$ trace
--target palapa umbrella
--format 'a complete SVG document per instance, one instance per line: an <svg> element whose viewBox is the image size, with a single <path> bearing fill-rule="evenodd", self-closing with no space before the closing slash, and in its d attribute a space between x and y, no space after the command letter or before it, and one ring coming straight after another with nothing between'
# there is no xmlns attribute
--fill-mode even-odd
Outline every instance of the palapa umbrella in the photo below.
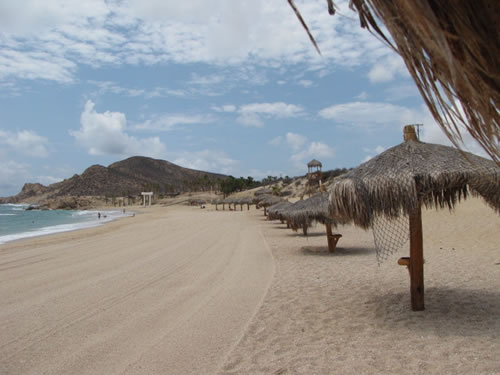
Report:
<svg viewBox="0 0 500 375"><path fill-rule="evenodd" d="M423 258L421 206L441 208L448 207L452 209L460 199L464 199L470 194L482 196L488 204L500 213L500 167L494 162L472 154L459 151L454 148L440 145L423 143L417 140L413 126L406 126L404 130L405 134L405 142L386 151L335 180L330 188L330 215L341 216L366 229L371 226L377 217L397 218L401 216L409 216L410 255L408 264L410 275L412 310L424 310Z"/></svg>
<svg viewBox="0 0 500 375"><path fill-rule="evenodd" d="M288 201L285 200L275 204L269 207L267 211L268 213L269 220L279 220L283 223L285 219L283 213L292 203Z"/></svg>
<svg viewBox="0 0 500 375"><path fill-rule="evenodd" d="M218 209L218 205L221 204L222 204L222 200L218 199L214 199L212 202L213 206L214 204L216 208L216 212Z"/></svg>
<svg viewBox="0 0 500 375"><path fill-rule="evenodd" d="M328 204L329 200L328 193L318 193L307 199L298 201L287 209L285 214L292 226L292 228L297 228L302 227L305 235L307 235L307 228L315 221L325 225L327 234L328 247L330 252L335 252L336 245L341 236L340 234L334 234L332 230L332 226L335 227L339 224L344 224L346 221L338 217L334 218L330 216Z"/></svg>
<svg viewBox="0 0 500 375"><path fill-rule="evenodd" d="M267 216L267 208L273 205L282 201L282 199L276 196L272 195L266 195L258 204L259 207L264 207L264 215Z"/></svg>
<svg viewBox="0 0 500 375"><path fill-rule="evenodd" d="M229 197L224 200L225 205L226 204L228 204L229 210L231 210L231 204L234 204L234 210L236 210L236 207L235 198Z"/></svg>
<svg viewBox="0 0 500 375"><path fill-rule="evenodd" d="M294 214L300 210L300 208L304 201L300 200L291 204L291 205L285 208L282 213L287 222L288 226L295 232L300 228L302 228L303 234L307 237L307 232L309 227L313 221L310 217L304 217L303 220L297 220L297 216Z"/></svg>
<svg viewBox="0 0 500 375"><path fill-rule="evenodd" d="M247 210L251 209L250 208L250 204L254 203L253 202L253 198L249 196L241 198L239 202L241 206L241 210L243 210L243 205L246 204L247 206Z"/></svg>

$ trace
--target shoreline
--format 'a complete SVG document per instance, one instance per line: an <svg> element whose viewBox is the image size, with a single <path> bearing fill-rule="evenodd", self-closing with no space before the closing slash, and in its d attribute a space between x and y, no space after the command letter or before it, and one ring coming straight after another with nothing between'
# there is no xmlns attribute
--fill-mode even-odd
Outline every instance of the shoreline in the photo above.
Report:
<svg viewBox="0 0 500 375"><path fill-rule="evenodd" d="M93 214L97 217L98 213L103 214L98 219L69 223L65 223L43 226L33 229L20 232L5 234L0 236L0 246L14 242L41 237L49 236L54 234L77 231L103 226L114 221L129 217L135 216L140 211L134 210L128 210L126 214L121 212L123 210L112 210L111 207L102 207L101 208L66 210L47 210L49 211L58 211L71 212L74 214ZM26 204L4 204L9 206L20 207L29 206ZM12 214L4 214L8 216L16 216ZM47 211L45 210L30 210L33 211Z"/></svg>

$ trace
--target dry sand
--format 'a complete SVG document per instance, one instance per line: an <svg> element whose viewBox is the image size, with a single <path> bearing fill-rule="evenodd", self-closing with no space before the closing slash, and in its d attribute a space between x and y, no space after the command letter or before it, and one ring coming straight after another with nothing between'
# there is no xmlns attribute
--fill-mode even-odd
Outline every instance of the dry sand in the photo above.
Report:
<svg viewBox="0 0 500 375"><path fill-rule="evenodd" d="M216 371L224 357L241 337L248 323L260 304L272 279L273 265L271 254L261 233L259 223L244 214L231 215L188 207L158 207L141 214L96 228L34 239L0 246L0 374L210 374Z"/></svg>
<svg viewBox="0 0 500 375"><path fill-rule="evenodd" d="M328 254L323 226L312 228L307 238L286 229L284 225L265 220L261 211L225 212L193 207L155 207L140 215L97 228L0 245L0 374L405 374L500 374L500 217L479 201L473 199L459 205L453 215L446 211L427 211L423 213L426 298L426 311L410 311L409 280L406 269L396 264L397 257L408 255L403 250L378 267L371 233L348 225L337 229L343 235L334 254Z"/></svg>
<svg viewBox="0 0 500 375"><path fill-rule="evenodd" d="M327 252L324 226L317 226L307 238L286 229L280 222L266 223L263 230L276 262L275 277L262 306L242 340L229 357L220 373L225 374L500 374L500 217L480 201L472 199L459 205L453 215L446 210L423 212L426 302L426 311L413 313L410 309L409 280L406 268L397 265L397 258L407 255L407 250L396 254L379 267L376 260L372 234L351 226L338 227L338 232L343 234L333 255Z"/></svg>

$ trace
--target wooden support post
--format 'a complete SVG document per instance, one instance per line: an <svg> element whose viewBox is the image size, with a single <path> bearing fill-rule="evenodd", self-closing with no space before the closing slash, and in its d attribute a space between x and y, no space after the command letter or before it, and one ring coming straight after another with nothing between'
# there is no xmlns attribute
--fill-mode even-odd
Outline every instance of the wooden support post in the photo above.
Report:
<svg viewBox="0 0 500 375"><path fill-rule="evenodd" d="M302 227L303 232L304 236L307 236L307 233L308 227L305 223Z"/></svg>
<svg viewBox="0 0 500 375"><path fill-rule="evenodd" d="M333 234L331 224L326 222L325 227L326 225L327 239L329 251L331 253L335 252L336 247L339 240L342 236L341 234Z"/></svg>
<svg viewBox="0 0 500 375"><path fill-rule="evenodd" d="M264 209L264 216L267 216L267 210L265 206Z"/></svg>
<svg viewBox="0 0 500 375"><path fill-rule="evenodd" d="M410 281L411 303L413 311L420 311L424 310L424 289L423 244L423 236L420 204L417 209L409 216L410 248L409 270L410 274Z"/></svg>
<svg viewBox="0 0 500 375"><path fill-rule="evenodd" d="M331 224L329 223L325 223L327 235L327 240L329 252L333 253L335 251L336 243L335 246L332 242L332 236L333 236Z"/></svg>

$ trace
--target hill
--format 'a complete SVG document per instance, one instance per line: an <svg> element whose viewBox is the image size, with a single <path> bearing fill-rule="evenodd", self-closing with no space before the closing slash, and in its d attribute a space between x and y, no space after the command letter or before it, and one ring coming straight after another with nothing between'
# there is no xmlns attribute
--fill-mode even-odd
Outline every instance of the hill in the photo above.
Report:
<svg viewBox="0 0 500 375"><path fill-rule="evenodd" d="M6 198L0 198L0 203L10 203L27 202L32 203L66 196L79 197L84 196L88 197L97 196L105 197L126 196L137 196L143 191L153 191L158 194L163 194L205 190L209 190L217 185L220 180L228 177L224 175L185 168L167 161L137 156L111 164L107 167L99 165L94 165L88 168L80 175L76 175L63 181L47 186L29 183L25 184L21 192L15 196Z"/></svg>

